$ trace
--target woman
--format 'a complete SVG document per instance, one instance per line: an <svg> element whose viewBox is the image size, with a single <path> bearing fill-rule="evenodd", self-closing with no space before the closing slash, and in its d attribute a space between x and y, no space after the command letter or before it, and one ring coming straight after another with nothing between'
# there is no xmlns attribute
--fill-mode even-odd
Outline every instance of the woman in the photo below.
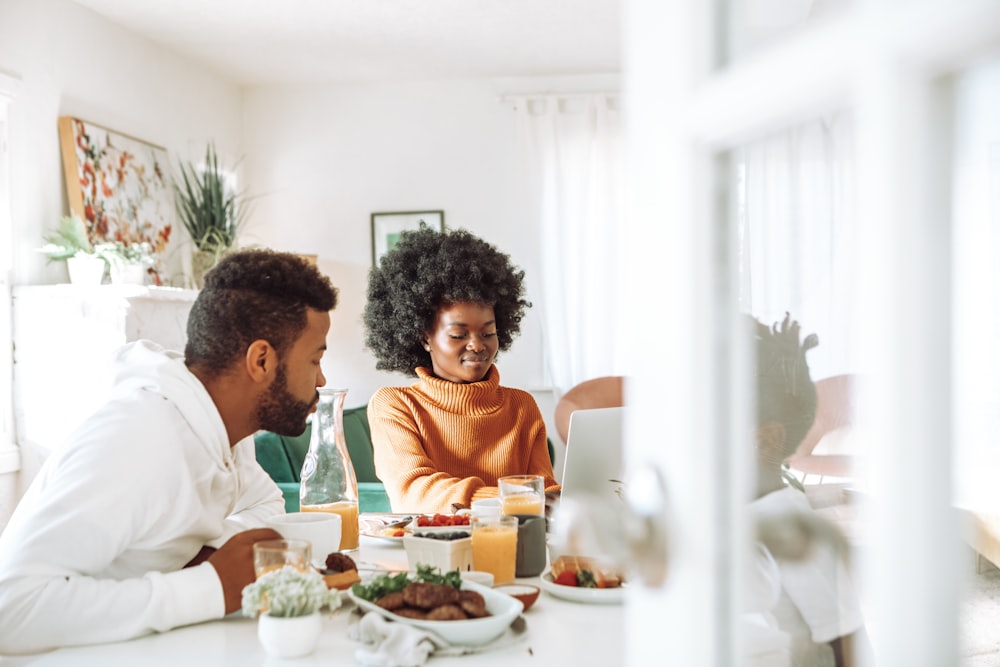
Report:
<svg viewBox="0 0 1000 667"><path fill-rule="evenodd" d="M497 496L497 478L512 474L542 474L549 496L558 492L547 447L546 429L536 402L528 392L501 386L499 372L494 363L498 351L506 351L520 331L520 322L529 303L524 298L524 273L511 265L508 256L464 230L437 232L421 224L419 231L404 232L395 246L370 273L365 318L366 344L376 355L378 369L402 372L419 380L408 387L383 387L376 392L368 405L376 472L384 484L394 512L452 512L454 505L469 506L473 500Z"/></svg>

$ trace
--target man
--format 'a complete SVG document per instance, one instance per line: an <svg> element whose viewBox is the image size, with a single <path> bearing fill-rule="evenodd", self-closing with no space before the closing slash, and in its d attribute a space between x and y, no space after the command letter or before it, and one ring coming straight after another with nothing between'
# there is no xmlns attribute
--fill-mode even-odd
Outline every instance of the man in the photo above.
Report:
<svg viewBox="0 0 1000 667"><path fill-rule="evenodd" d="M252 434L261 429L292 435L300 434L325 382L320 366L337 292L326 277L298 256L265 250L249 250L227 255L209 275L189 314L184 358L145 340L129 344L118 352L115 384L108 403L77 428L65 444L50 456L0 536L0 653L31 652L64 645L110 642L222 617L240 608L242 587L254 580L252 544L280 536L264 526L263 519L285 511L281 492L256 462Z"/></svg>
<svg viewBox="0 0 1000 667"><path fill-rule="evenodd" d="M757 537L773 556L773 581L778 587L777 602L770 610L781 630L788 635L790 664L796 667L846 667L856 664L855 657L871 655L859 599L844 559L846 544L837 529L814 513L805 494L784 482L781 463L795 451L812 425L815 417L817 398L805 354L819 343L815 335L807 336L800 344L800 325L786 313L784 320L769 327L749 317L756 354L757 415L754 441L757 467L755 499L749 505L750 516L755 521Z"/></svg>

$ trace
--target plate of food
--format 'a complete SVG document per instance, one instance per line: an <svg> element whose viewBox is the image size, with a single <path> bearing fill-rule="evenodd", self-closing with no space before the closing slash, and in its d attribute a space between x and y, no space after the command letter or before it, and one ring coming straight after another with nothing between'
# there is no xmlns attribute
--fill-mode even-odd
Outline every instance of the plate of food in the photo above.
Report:
<svg viewBox="0 0 1000 667"><path fill-rule="evenodd" d="M518 599L470 581L463 581L459 571L455 570L442 575L438 569L420 566L415 574L402 573L381 575L364 584L354 584L348 595L360 609L377 613L390 620L414 626L435 633L451 645L481 646L500 637L523 611L523 603Z"/></svg>
<svg viewBox="0 0 1000 667"><path fill-rule="evenodd" d="M627 585L622 574L612 569L600 565L594 559L574 556L561 556L553 562L549 570L543 573L540 579L541 588L555 597L575 602L595 604L621 604L624 599L624 593Z"/></svg>
<svg viewBox="0 0 1000 667"><path fill-rule="evenodd" d="M401 518L395 517L381 517L361 518L359 523L361 536L367 538L398 546L403 546L403 536L411 534L410 526L413 516L405 516Z"/></svg>

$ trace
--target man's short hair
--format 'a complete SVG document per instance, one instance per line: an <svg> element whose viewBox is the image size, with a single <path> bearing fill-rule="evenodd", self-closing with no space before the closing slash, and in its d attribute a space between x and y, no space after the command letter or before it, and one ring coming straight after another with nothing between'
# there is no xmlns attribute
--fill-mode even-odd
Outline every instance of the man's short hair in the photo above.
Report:
<svg viewBox="0 0 1000 667"><path fill-rule="evenodd" d="M298 255L263 249L247 249L226 255L206 276L204 285L193 305L188 318L185 360L188 366L196 366L210 375L218 375L244 356L249 345L256 340L267 340L281 356L298 339L306 327L308 309L327 312L336 306L337 290L317 268Z"/></svg>

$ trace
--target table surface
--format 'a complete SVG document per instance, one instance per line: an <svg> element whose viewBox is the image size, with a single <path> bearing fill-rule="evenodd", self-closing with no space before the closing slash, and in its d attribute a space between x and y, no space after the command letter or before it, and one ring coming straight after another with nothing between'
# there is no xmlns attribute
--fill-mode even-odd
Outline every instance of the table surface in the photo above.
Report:
<svg viewBox="0 0 1000 667"><path fill-rule="evenodd" d="M507 666L521 660L532 659L539 665L573 664L616 665L623 663L624 609L622 605L587 604L562 600L543 590L533 607L522 615L528 628L516 642L509 642L504 646L458 657L431 659L428 664L448 662L456 667L474 667ZM239 666L293 664L266 655L256 636L257 620L231 614L224 619L180 628L123 642L62 649L32 656L0 657L0 667L31 665L35 667L98 665L108 666L161 665L200 665ZM361 645L347 637L354 605L345 598L345 607L323 617L324 631L317 648L311 655L293 660L295 665L359 664L353 654ZM378 564L389 569L407 569L406 551L401 546L362 536L359 550L351 554L358 562ZM538 584L539 577L517 579L520 582Z"/></svg>

